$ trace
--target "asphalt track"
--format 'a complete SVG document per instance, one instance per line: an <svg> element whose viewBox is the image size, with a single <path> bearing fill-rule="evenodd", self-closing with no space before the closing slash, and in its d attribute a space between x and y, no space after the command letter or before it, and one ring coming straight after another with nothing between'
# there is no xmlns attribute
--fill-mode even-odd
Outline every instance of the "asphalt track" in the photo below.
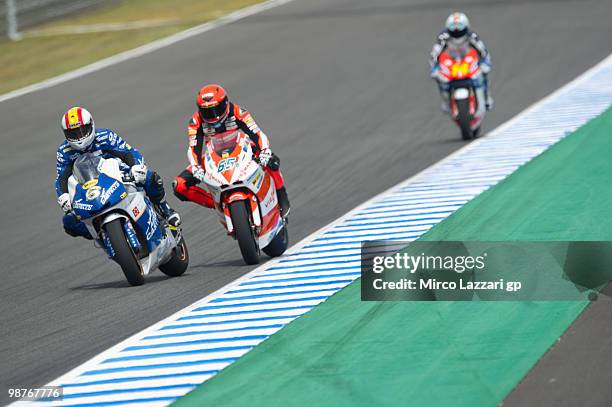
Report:
<svg viewBox="0 0 612 407"><path fill-rule="evenodd" d="M7 402L6 387L42 385L112 345L211 292L252 269L242 264L236 243L225 236L213 212L171 199L183 215L192 264L186 276L169 280L155 272L143 287L128 288L118 268L87 242L68 237L62 232L53 189L55 150L62 137L58 130L59 117L70 105L81 104L93 111L98 125L113 128L144 153L150 166L158 170L167 182L185 166L185 127L193 108L194 91L206 81L225 83L234 99L249 108L271 137L273 149L281 158L293 206L290 233L294 243L369 198L435 162L462 146L455 127L438 111L439 99L428 77L427 54L446 15L455 8L465 10L491 50L495 69L492 79L497 109L486 118L485 128L493 128L595 64L610 53L610 6L608 0L480 1L462 2L378 0L298 0L67 83L1 103L0 108L0 156L1 218L0 353L0 402ZM600 322L577 324L577 330L604 326L605 311L591 316ZM524 390L527 401L542 391L535 387ZM583 386L558 391L588 392L588 383ZM563 359L567 352L552 351L546 356Z"/></svg>

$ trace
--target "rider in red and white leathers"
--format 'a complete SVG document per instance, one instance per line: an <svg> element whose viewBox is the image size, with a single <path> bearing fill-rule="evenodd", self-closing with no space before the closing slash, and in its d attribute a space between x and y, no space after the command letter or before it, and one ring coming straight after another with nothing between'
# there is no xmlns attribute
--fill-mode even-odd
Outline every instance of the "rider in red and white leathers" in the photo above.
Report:
<svg viewBox="0 0 612 407"><path fill-rule="evenodd" d="M440 94L443 100L442 105L442 111L448 111L449 89L449 83L441 80L438 74L440 69L439 64L439 58L442 52L449 48L458 48L466 46L470 46L478 52L480 59L480 67L483 74L483 85L485 92L487 110L491 109L493 105L493 100L490 94L488 76L491 70L491 60L490 55L484 43L476 33L470 30L470 25L469 20L465 14L456 12L448 17L446 21L445 30L439 34L432 48L429 61L431 69L431 77L438 83Z"/></svg>
<svg viewBox="0 0 612 407"><path fill-rule="evenodd" d="M288 216L290 206L282 175L280 171L280 159L271 152L268 137L259 127L250 113L228 99L225 91L220 85L207 85L199 91L197 98L198 111L193 114L188 126L188 135L189 141L188 154L189 166L175 178L173 185L174 193L180 200L191 201L210 208L214 208L214 202L212 196L204 189L197 185L204 179L203 151L208 138L239 130L245 133L253 143L253 149L261 164L273 179L276 189L282 216Z"/></svg>

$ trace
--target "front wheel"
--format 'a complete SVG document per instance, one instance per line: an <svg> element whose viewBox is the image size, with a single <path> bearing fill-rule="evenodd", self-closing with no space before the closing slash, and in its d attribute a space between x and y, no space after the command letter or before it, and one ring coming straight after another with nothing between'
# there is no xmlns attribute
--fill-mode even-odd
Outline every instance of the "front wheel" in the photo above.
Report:
<svg viewBox="0 0 612 407"><path fill-rule="evenodd" d="M463 140L471 140L474 136L470 125L471 119L471 115L469 112L469 99L461 99L456 101L458 113L457 119L461 132Z"/></svg>
<svg viewBox="0 0 612 407"><path fill-rule="evenodd" d="M272 257L276 257L280 256L284 253L288 246L288 232L286 223L283 227L269 244L263 250L268 256Z"/></svg>
<svg viewBox="0 0 612 407"><path fill-rule="evenodd" d="M159 266L160 271L161 271L168 276L173 277L177 277L182 275L187 269L189 261L189 256L187 247L184 238L181 236L176 248L173 250L173 254L171 258L165 263Z"/></svg>
<svg viewBox="0 0 612 407"><path fill-rule="evenodd" d="M251 225L249 213L248 213L245 201L241 200L229 203L229 210L233 226L236 239L238 242L241 253L245 263L251 265L259 263L259 249Z"/></svg>
<svg viewBox="0 0 612 407"><path fill-rule="evenodd" d="M113 260L119 264L126 278L130 285L135 286L141 285L145 283L142 267L126 237L125 234L122 222L126 220L120 219L116 219L108 223L104 224L103 228L108 236L115 254Z"/></svg>

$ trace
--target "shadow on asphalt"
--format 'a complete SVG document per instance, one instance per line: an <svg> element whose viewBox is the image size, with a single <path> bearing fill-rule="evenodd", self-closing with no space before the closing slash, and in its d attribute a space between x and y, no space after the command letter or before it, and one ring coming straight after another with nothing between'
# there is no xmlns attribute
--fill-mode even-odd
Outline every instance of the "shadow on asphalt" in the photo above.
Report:
<svg viewBox="0 0 612 407"><path fill-rule="evenodd" d="M100 283L79 285L81 286L70 287L70 290L88 290L107 289L128 288L132 288L126 280L119 280L113 281ZM154 283L167 280L171 278L164 275L155 275L146 277L145 284Z"/></svg>
<svg viewBox="0 0 612 407"><path fill-rule="evenodd" d="M225 267L234 267L247 266L242 259L233 259L235 260L220 261L218 262L200 263L196 265L190 265L190 269L206 268ZM264 260L266 259L261 259Z"/></svg>

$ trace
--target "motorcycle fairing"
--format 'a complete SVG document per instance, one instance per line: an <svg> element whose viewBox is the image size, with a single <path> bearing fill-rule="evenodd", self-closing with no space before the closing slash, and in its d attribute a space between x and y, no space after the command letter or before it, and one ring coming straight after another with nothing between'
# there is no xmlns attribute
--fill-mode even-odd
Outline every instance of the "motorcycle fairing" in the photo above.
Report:
<svg viewBox="0 0 612 407"><path fill-rule="evenodd" d="M73 210L79 219L88 219L99 214L108 208L116 205L127 196L126 190L122 183L104 174L100 174L98 179L88 181L85 185L76 184L73 202Z"/></svg>
<svg viewBox="0 0 612 407"><path fill-rule="evenodd" d="M247 200L251 210L252 223L258 228L258 239L260 247L266 247L281 229L284 224L279 212L274 181L253 158L253 152L250 139L244 133L238 133L235 144L232 149L220 152L216 151L211 140L207 144L204 158L205 168L205 177L204 184L207 190L212 194L221 223L225 226L229 234L234 233L228 206L231 201L238 200Z"/></svg>
<svg viewBox="0 0 612 407"><path fill-rule="evenodd" d="M142 189L130 182L124 183L122 179L121 162L115 158L103 159L98 168L99 172L98 178L89 180L80 185L74 176L69 177L68 188L75 213L83 220L91 235L99 237L99 241L110 258L114 257L115 253L108 236L93 225L94 220L98 220L102 224L112 219L125 218L124 230L129 243L136 251L141 242L133 240L140 235L145 238L149 254L140 260L145 276L172 257L173 250L178 244L178 238L165 226L161 222L152 204ZM91 192L87 201L87 191L96 187L95 192Z"/></svg>

